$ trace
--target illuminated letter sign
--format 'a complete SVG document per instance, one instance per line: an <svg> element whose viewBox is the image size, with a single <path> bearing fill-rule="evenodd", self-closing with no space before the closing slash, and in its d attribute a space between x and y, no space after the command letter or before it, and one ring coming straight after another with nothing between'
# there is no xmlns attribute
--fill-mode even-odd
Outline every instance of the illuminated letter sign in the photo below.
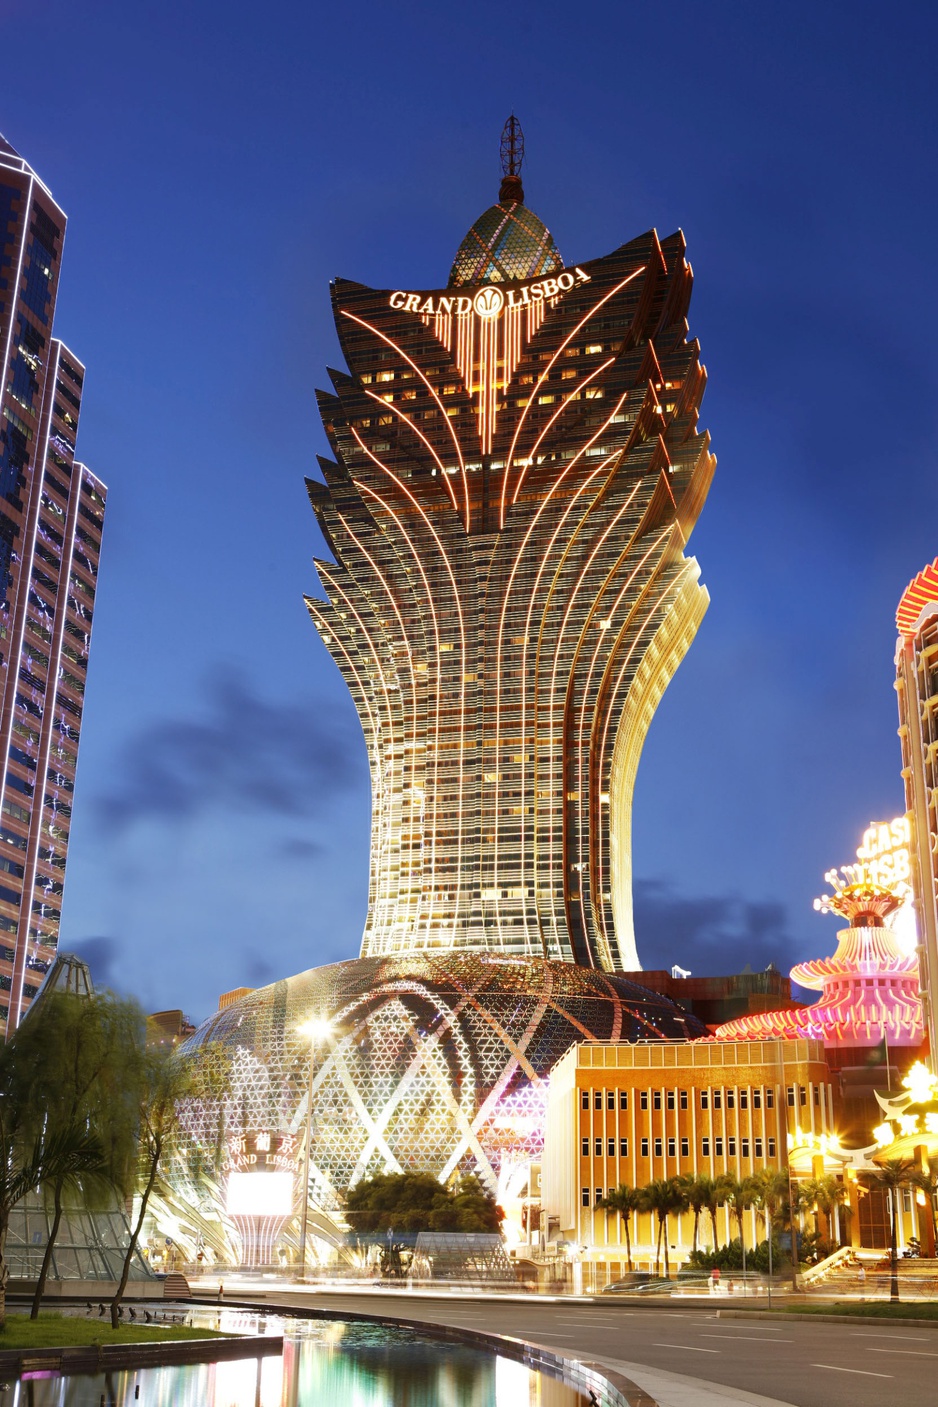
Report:
<svg viewBox="0 0 938 1407"><path fill-rule="evenodd" d="M389 306L394 309L426 316L438 314L464 316L473 310L483 321L497 317L504 307L515 308L555 298L577 286L591 281L591 276L577 265L573 270L565 270L556 276L503 291L495 285L488 285L479 290L472 299L465 296L441 295L437 297L399 290L392 292L389 298Z"/></svg>

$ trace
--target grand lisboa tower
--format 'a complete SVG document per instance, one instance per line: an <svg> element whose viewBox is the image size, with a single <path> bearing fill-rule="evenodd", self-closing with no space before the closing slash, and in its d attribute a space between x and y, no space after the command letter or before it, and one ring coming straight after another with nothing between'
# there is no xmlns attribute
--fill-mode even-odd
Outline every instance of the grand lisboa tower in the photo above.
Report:
<svg viewBox="0 0 938 1407"><path fill-rule="evenodd" d="M308 971L241 997L204 1024L186 1047L228 1061L232 1091L224 1104L228 1182L216 1189L229 1232L249 1244L264 1197L245 1196L249 1176L295 1178L275 1235L289 1238L309 1162L308 1224L325 1234L349 1184L385 1170L475 1171L493 1188L539 1154L549 1068L573 1041L681 1038L704 1030L674 1005L618 973L639 970L632 923L631 808L638 759L656 705L695 634L709 599L685 546L709 488L715 462L696 420L706 378L686 322L692 283L683 237L646 233L597 260L566 264L546 226L523 201L520 127L511 118L503 135L501 192L460 243L445 289L375 289L341 279L332 284L333 314L348 371L334 371L318 402L331 449L308 493L331 558L316 562L325 597L307 599L313 621L352 693L367 744L372 783L371 882L361 959ZM199 1104L189 1112L189 1137L203 1141L212 1112ZM205 1187L191 1189L190 1204L205 1205Z"/></svg>

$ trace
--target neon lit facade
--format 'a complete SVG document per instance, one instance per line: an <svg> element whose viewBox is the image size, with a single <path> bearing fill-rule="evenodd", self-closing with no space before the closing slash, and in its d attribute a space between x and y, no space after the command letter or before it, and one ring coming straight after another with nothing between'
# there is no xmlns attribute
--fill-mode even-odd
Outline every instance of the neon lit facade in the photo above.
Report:
<svg viewBox="0 0 938 1407"><path fill-rule="evenodd" d="M923 998L933 1070L938 1050L938 558L915 577L902 596L897 612L896 687L898 696L904 785L912 842L912 879L921 957Z"/></svg>
<svg viewBox="0 0 938 1407"><path fill-rule="evenodd" d="M834 956L798 964L790 970L793 982L822 994L820 1001L807 1008L754 1014L719 1026L714 1034L717 1040L740 1040L805 1037L823 1041L825 1046L876 1047L885 1039L890 1047L918 1047L924 1038L917 958L902 951L894 933L884 922L902 903L901 897L889 890L867 883L851 883L837 889L822 902L825 909L847 916L850 926L838 932L838 946ZM836 871L826 877L836 879Z"/></svg>
<svg viewBox="0 0 938 1407"><path fill-rule="evenodd" d="M16 1025L34 997L56 951L106 492L104 485L74 457L85 367L52 332L66 218L43 183L10 145L0 138L0 543L0 1005L0 1031Z"/></svg>
<svg viewBox="0 0 938 1407"><path fill-rule="evenodd" d="M340 279L332 287L335 321L349 372L336 372L319 405L335 458L320 462L325 483L309 482L310 498L334 560L316 562L328 600L308 599L308 608L356 702L370 755L373 806L370 891L362 954L378 956L448 949L569 961L610 971L639 969L633 934L631 882L631 797L643 742L658 701L694 637L708 600L686 543L706 496L715 462L696 420L706 378L686 323L692 279L680 233L661 242L654 230L598 260L565 266L543 222L524 205L520 179L508 174L498 204L483 214L461 245L446 289L380 291Z"/></svg>
<svg viewBox="0 0 938 1407"><path fill-rule="evenodd" d="M363 1178L383 1171L428 1170L444 1181L457 1171L474 1170L490 1188L509 1188L519 1163L539 1159L543 1145L548 1073L574 1041L659 1041L703 1034L703 1025L668 1001L622 978L563 963L450 953L385 959L367 958L314 969L246 995L218 1012L180 1049L226 1070L231 1087L225 1098L226 1154L222 1185L208 1172L212 1158L190 1156L194 1147L210 1153L217 1111L195 1103L187 1113L188 1150L174 1168L175 1215L199 1231L225 1259L255 1258L257 1237L270 1236L267 1220L280 1217L276 1235L292 1246L296 1243L295 1227L284 1232L283 1202L265 1204L257 1223L245 1219L239 1202L233 1212L229 1173L292 1173L296 1206L301 1204L310 1062L309 1044L299 1029L312 1011L330 1017L330 1034L314 1050L312 1083L310 1233L328 1240L335 1237L343 1190Z"/></svg>

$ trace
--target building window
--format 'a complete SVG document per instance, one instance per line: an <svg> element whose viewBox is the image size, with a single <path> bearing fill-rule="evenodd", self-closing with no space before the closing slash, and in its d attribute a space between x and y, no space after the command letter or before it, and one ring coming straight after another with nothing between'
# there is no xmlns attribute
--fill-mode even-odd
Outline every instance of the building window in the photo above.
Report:
<svg viewBox="0 0 938 1407"><path fill-rule="evenodd" d="M794 1107L796 1102L795 1097L795 1086L787 1086L787 1102L790 1107Z"/></svg>
<svg viewBox="0 0 938 1407"><path fill-rule="evenodd" d="M607 1148L608 1156L611 1158L615 1156L616 1143L614 1138L609 1138L608 1141Z"/></svg>
<svg viewBox="0 0 938 1407"><path fill-rule="evenodd" d="M590 1146L588 1138L582 1138L582 1156L587 1157L589 1156Z"/></svg>
<svg viewBox="0 0 938 1407"><path fill-rule="evenodd" d="M594 1093L594 1110L601 1111L603 1107L602 1094L601 1090Z"/></svg>
<svg viewBox="0 0 938 1407"><path fill-rule="evenodd" d="M584 1110L589 1110L590 1104L589 1092L584 1089L581 1093L581 1108Z"/></svg>
<svg viewBox="0 0 938 1407"><path fill-rule="evenodd" d="M640 1110L648 1110L648 1092L644 1090L640 1092Z"/></svg>
<svg viewBox="0 0 938 1407"><path fill-rule="evenodd" d="M662 1158L662 1140L660 1137L654 1139L654 1153L656 1158Z"/></svg>
<svg viewBox="0 0 938 1407"><path fill-rule="evenodd" d="M714 1140L714 1150L717 1157L723 1157L723 1141L722 1137L716 1137Z"/></svg>
<svg viewBox="0 0 938 1407"><path fill-rule="evenodd" d="M712 1106L714 1110L719 1110L722 1106L722 1091L716 1089L713 1093L713 1101Z"/></svg>
<svg viewBox="0 0 938 1407"><path fill-rule="evenodd" d="M763 1158L763 1142L762 1138L758 1137L754 1141L754 1146L755 1156L758 1160Z"/></svg>
<svg viewBox="0 0 938 1407"><path fill-rule="evenodd" d="M767 1110L771 1110L775 1108L774 1089L770 1088L765 1091L765 1106Z"/></svg>
<svg viewBox="0 0 938 1407"><path fill-rule="evenodd" d="M641 1138L641 1155L643 1158L647 1158L649 1154L649 1141L647 1137Z"/></svg>
<svg viewBox="0 0 938 1407"><path fill-rule="evenodd" d="M587 1208L590 1207L590 1191L588 1187L583 1187L581 1190L581 1196L582 1206Z"/></svg>
<svg viewBox="0 0 938 1407"><path fill-rule="evenodd" d="M679 1093L679 1105L681 1110L688 1110L688 1093L686 1089L682 1089Z"/></svg>
<svg viewBox="0 0 938 1407"><path fill-rule="evenodd" d="M735 1157L736 1153L736 1140L735 1136L728 1136L728 1156Z"/></svg>
<svg viewBox="0 0 938 1407"><path fill-rule="evenodd" d="M668 1137L668 1157L673 1159L676 1155L676 1140L672 1137Z"/></svg>
<svg viewBox="0 0 938 1407"><path fill-rule="evenodd" d="M703 1089L700 1093L700 1107L704 1110L708 1109L709 1105L709 1092Z"/></svg>
<svg viewBox="0 0 938 1407"><path fill-rule="evenodd" d="M800 1104L803 1108L807 1103L807 1087L799 1087L799 1094Z"/></svg>
<svg viewBox="0 0 938 1407"><path fill-rule="evenodd" d="M656 1111L660 1111L662 1107L662 1099L660 1090L653 1091L653 1109Z"/></svg>
<svg viewBox="0 0 938 1407"><path fill-rule="evenodd" d="M744 1110L748 1109L748 1091L740 1091L739 1098L739 1106L740 1110Z"/></svg>
<svg viewBox="0 0 938 1407"><path fill-rule="evenodd" d="M675 1108L675 1091L667 1091L667 1109L672 1112Z"/></svg>
<svg viewBox="0 0 938 1407"><path fill-rule="evenodd" d="M767 1141L768 1158L774 1159L776 1155L776 1142L775 1138L770 1136Z"/></svg>
<svg viewBox="0 0 938 1407"><path fill-rule="evenodd" d="M735 1092L729 1089L726 1093L726 1109L735 1109Z"/></svg>
<svg viewBox="0 0 938 1407"><path fill-rule="evenodd" d="M702 1157L710 1157L710 1141L709 1137L704 1137L702 1140Z"/></svg>
<svg viewBox="0 0 938 1407"><path fill-rule="evenodd" d="M754 1090L752 1097L754 1110L761 1110L761 1090Z"/></svg>
<svg viewBox="0 0 938 1407"><path fill-rule="evenodd" d="M750 1155L750 1140L747 1138L741 1138L741 1155L743 1159L748 1159Z"/></svg>
<svg viewBox="0 0 938 1407"><path fill-rule="evenodd" d="M620 1091L619 1098L619 1107L621 1111L627 1111L628 1107L628 1094L624 1091Z"/></svg>
<svg viewBox="0 0 938 1407"><path fill-rule="evenodd" d="M615 1091L607 1091L607 1109L610 1111L615 1111L616 1106L615 1097Z"/></svg>
<svg viewBox="0 0 938 1407"><path fill-rule="evenodd" d="M681 1137L681 1157L685 1158L689 1157L689 1139L686 1137Z"/></svg>
<svg viewBox="0 0 938 1407"><path fill-rule="evenodd" d="M598 1158L602 1156L603 1148L602 1138L595 1138L595 1154Z"/></svg>
<svg viewBox="0 0 938 1407"><path fill-rule="evenodd" d="M813 1100L815 1106L819 1106L820 1102L820 1086L813 1086Z"/></svg>
<svg viewBox="0 0 938 1407"><path fill-rule="evenodd" d="M601 1206L603 1199L603 1188L598 1186L595 1190L595 1206Z"/></svg>
<svg viewBox="0 0 938 1407"><path fill-rule="evenodd" d="M624 1158L628 1157L628 1138L620 1138L620 1156Z"/></svg>

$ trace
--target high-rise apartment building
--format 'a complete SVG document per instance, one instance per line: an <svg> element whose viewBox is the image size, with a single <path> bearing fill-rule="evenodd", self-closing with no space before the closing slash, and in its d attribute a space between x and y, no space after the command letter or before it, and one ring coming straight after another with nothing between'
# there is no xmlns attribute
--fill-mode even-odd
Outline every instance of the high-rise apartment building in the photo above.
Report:
<svg viewBox="0 0 938 1407"><path fill-rule="evenodd" d="M311 502L335 560L316 562L329 601L309 599L309 611L355 698L369 750L373 805L370 893L363 956L455 948L564 960L611 971L638 968L632 924L631 817L633 786L644 737L661 695L694 636L708 600L685 546L709 488L715 462L696 420L706 378L686 322L692 279L680 233L661 241L653 230L600 259L566 265L545 225L524 203L515 145L510 137L499 198L462 240L445 289L374 289L341 279L332 285L335 320L349 372L331 372L334 390L319 401L335 459L320 461L325 483L310 482Z"/></svg>
<svg viewBox="0 0 938 1407"><path fill-rule="evenodd" d="M911 835L912 881L918 931L923 1014L930 1047L932 1069L938 1059L938 558L915 577L902 596L897 612L896 686L899 704L903 775Z"/></svg>
<svg viewBox="0 0 938 1407"><path fill-rule="evenodd" d="M0 138L0 465L0 971L0 1029L13 1029L30 1003L56 952L106 491L104 485L74 457L85 367L52 332L66 217L40 178L6 141Z"/></svg>

